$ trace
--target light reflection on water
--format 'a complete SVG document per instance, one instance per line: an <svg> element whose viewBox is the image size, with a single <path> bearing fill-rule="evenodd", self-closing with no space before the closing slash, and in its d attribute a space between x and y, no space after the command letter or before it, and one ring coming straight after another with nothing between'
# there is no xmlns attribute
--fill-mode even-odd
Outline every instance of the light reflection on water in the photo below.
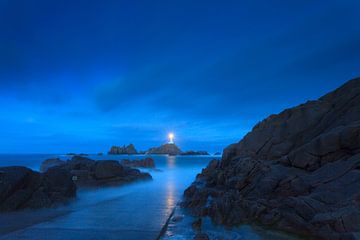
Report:
<svg viewBox="0 0 360 240"><path fill-rule="evenodd" d="M105 188L79 190L77 198L73 203L55 211L61 211L60 216L55 218L46 215L46 211L50 212L50 210L43 210L42 220L37 219L36 231L43 229L48 239L57 239L48 232L49 229L62 229L62 231L70 231L75 237L72 239L82 239L81 236L76 237L78 230L84 230L88 231L96 229L95 236L101 237L103 232L114 231L127 231L127 234L140 234L134 239L155 239L141 234L148 233L158 233L166 221L174 207L181 197L184 190L194 180L196 175L213 157L183 156L167 156L153 155L156 166L159 171L143 169L141 171L149 171L153 177L153 181L144 182L140 182L124 186ZM18 213L10 222L5 214L0 215L0 228L6 225L14 229L20 229L24 228L24 224L20 224L23 219L30 225L35 223L34 216L38 215L38 211ZM90 158L101 160L140 159L150 156L136 156L106 155L104 156L89 156ZM10 234L9 239L26 239L26 234L30 235L32 238L36 238L31 227L23 231L21 236L15 236ZM42 154L38 159L36 156L30 156L34 161L28 164L33 168L38 168L40 164L44 159ZM27 163L24 158L21 163ZM53 234L60 234L54 230ZM18 159L18 157L14 157L11 159Z"/></svg>
<svg viewBox="0 0 360 240"><path fill-rule="evenodd" d="M171 169L175 168L176 164L176 157L174 156L167 156L167 166L170 170Z"/></svg>
<svg viewBox="0 0 360 240"><path fill-rule="evenodd" d="M28 211L5 214L0 214L0 240L33 239L45 239L49 240L68 239L156 239L161 229L181 197L185 188L189 186L199 172L214 157L184 156L158 156L153 156L157 170L148 170L153 177L153 181L133 183L125 186L104 188L79 190L77 199L70 205L56 209L47 209L35 211ZM204 225L212 239L273 240L292 239L288 236L255 229L249 226L243 226L235 231L229 231L218 226L213 226L209 220L204 220ZM191 227L192 217L186 216L180 224L170 224L165 239L192 239L194 233ZM30 155L31 163L25 159L27 155L6 157L12 160L10 165L23 165L27 162L29 167L37 169L46 155ZM88 156L91 158L100 160L141 159L149 156L126 156L112 155L110 156ZM5 165L5 161L0 154L0 164ZM21 231L14 232L12 231L22 229ZM17 158L22 161L16 162Z"/></svg>

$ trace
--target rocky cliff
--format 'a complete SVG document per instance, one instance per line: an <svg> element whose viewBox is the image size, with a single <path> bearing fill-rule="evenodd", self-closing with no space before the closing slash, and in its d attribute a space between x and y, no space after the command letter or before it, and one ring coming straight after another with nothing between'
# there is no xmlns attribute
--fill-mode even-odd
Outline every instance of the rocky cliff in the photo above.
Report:
<svg viewBox="0 0 360 240"><path fill-rule="evenodd" d="M185 192L185 197L182 205L191 209L193 214L201 216L206 215L210 216L215 222L231 226L246 222L253 222L283 230L322 239L358 239L360 235L360 79L355 79L348 82L336 90L318 99L270 116L258 124L238 143L231 145L225 149L220 162L214 160L198 175L196 180Z"/></svg>
<svg viewBox="0 0 360 240"><path fill-rule="evenodd" d="M125 145L121 147L119 146L112 146L109 152L109 154L137 154L137 150L136 150L134 145L132 144L127 145L129 146L125 146Z"/></svg>

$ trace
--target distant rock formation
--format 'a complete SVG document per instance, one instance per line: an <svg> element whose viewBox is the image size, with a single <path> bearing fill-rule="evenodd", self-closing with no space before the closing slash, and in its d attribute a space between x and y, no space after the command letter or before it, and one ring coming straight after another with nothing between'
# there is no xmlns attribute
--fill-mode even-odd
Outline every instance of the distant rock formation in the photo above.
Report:
<svg viewBox="0 0 360 240"><path fill-rule="evenodd" d="M217 153L214 153L214 155L221 155L223 154L219 152L215 152Z"/></svg>
<svg viewBox="0 0 360 240"><path fill-rule="evenodd" d="M112 146L109 152L109 154L137 154L137 150L136 150L134 145L132 144L130 144L127 146L124 145L123 147L117 146Z"/></svg>
<svg viewBox="0 0 360 240"><path fill-rule="evenodd" d="M358 239L360 230L360 78L350 81L336 90L315 101L310 101L301 105L270 116L258 124L238 143L231 145L225 149L221 161L214 160L198 176L196 180L185 192L185 199L182 205L191 209L194 214L200 216L209 215L215 222L231 226L247 222L255 222L282 230L328 240L337 239Z"/></svg>
<svg viewBox="0 0 360 240"><path fill-rule="evenodd" d="M209 153L205 151L197 151L189 150L191 151L186 151L181 153L181 155L209 155Z"/></svg>
<svg viewBox="0 0 360 240"><path fill-rule="evenodd" d="M0 211L12 211L29 208L33 209L57 206L68 201L76 196L76 187L69 172L65 170L54 168L50 169L45 173L41 173L33 171L25 167L0 167Z"/></svg>
<svg viewBox="0 0 360 240"><path fill-rule="evenodd" d="M144 158L146 159L138 160L121 160L120 163L125 166L129 167L133 167L138 168L136 167L151 168L155 168L155 163L153 159L151 158Z"/></svg>
<svg viewBox="0 0 360 240"><path fill-rule="evenodd" d="M163 154L174 155L178 155L182 153L182 152L175 144L171 143L166 143L168 144L164 144L159 147L152 148L147 151L147 154Z"/></svg>
<svg viewBox="0 0 360 240"><path fill-rule="evenodd" d="M57 166L52 166L48 171L52 169L62 169L66 170L71 173L72 178L77 186L82 187L100 186L119 185L139 180L151 180L152 178L150 174L141 172L139 170L128 167L121 165L118 161L112 160L101 160L97 161L84 157L79 156L75 156L70 160L66 161L65 163L61 163ZM47 159L45 162L49 162Z"/></svg>

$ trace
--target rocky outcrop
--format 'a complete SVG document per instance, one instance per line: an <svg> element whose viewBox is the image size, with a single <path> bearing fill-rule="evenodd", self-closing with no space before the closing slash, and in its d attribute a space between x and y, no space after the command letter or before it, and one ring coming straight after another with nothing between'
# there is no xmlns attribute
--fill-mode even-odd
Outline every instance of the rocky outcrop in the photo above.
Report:
<svg viewBox="0 0 360 240"><path fill-rule="evenodd" d="M123 147L117 146L112 146L109 152L109 154L137 154L137 150L136 150L134 145L132 144L130 144L127 146L124 145Z"/></svg>
<svg viewBox="0 0 360 240"><path fill-rule="evenodd" d="M164 144L159 147L152 148L147 151L147 154L163 154L174 155L178 155L182 153L182 152L179 148L179 147L172 143L167 143L169 144Z"/></svg>
<svg viewBox="0 0 360 240"><path fill-rule="evenodd" d="M273 227L278 229L322 239L358 239L360 228L360 79L353 79L338 89L318 99L284 111L279 114L270 116L255 126L239 143L231 145L225 149L221 161L214 160L198 175L196 180L185 192L183 206L190 208L193 214L200 216L206 215L211 217L215 222L231 226L246 222L254 222Z"/></svg>
<svg viewBox="0 0 360 240"><path fill-rule="evenodd" d="M219 152L215 152L217 153L214 153L214 155L221 155L223 154Z"/></svg>
<svg viewBox="0 0 360 240"><path fill-rule="evenodd" d="M49 169L62 169L68 171L71 175L73 180L77 186L81 187L102 186L119 185L139 180L151 180L152 178L150 174L141 172L136 169L121 165L118 161L112 160L103 160L97 161L84 157L78 156L74 156L72 159L51 168Z"/></svg>
<svg viewBox="0 0 360 240"><path fill-rule="evenodd" d="M62 160L59 158L51 158L49 159L48 159L42 162L40 168L40 172L45 172L50 168L56 166L62 165L66 163L66 161Z"/></svg>
<svg viewBox="0 0 360 240"><path fill-rule="evenodd" d="M209 155L209 153L205 151L197 151L189 150L191 151L186 151L181 153L181 155Z"/></svg>
<svg viewBox="0 0 360 240"><path fill-rule="evenodd" d="M0 211L13 211L28 208L33 209L57 206L68 201L76 196L76 187L69 172L61 169L52 168L45 173L41 173L33 171L25 167L2 167L0 170Z"/></svg>
<svg viewBox="0 0 360 240"><path fill-rule="evenodd" d="M121 160L120 163L125 166L129 167L133 167L138 168L136 167L149 168L155 168L155 163L153 159L151 158L144 158L146 159L138 160Z"/></svg>

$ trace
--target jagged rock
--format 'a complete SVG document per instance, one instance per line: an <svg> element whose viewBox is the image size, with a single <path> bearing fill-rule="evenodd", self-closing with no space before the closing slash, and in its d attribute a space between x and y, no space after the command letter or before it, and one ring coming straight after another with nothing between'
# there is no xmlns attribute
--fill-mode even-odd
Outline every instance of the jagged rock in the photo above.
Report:
<svg viewBox="0 0 360 240"><path fill-rule="evenodd" d="M132 144L130 144L127 146L124 145L123 147L117 146L112 146L109 152L109 154L137 154L137 150L136 150L134 145Z"/></svg>
<svg viewBox="0 0 360 240"><path fill-rule="evenodd" d="M323 239L357 239L360 231L360 79L354 79L332 92L315 101L310 101L297 107L285 110L279 114L270 116L255 126L239 143L231 145L225 149L221 161L213 161L198 175L196 180L185 192L183 206L190 208L193 214L199 216L210 216L215 222L231 226L247 222L256 222L282 230Z"/></svg>
<svg viewBox="0 0 360 240"><path fill-rule="evenodd" d="M155 163L153 159L151 158L144 158L146 159L138 160L121 160L120 163L125 166L131 167L135 167L151 168L155 168Z"/></svg>
<svg viewBox="0 0 360 240"><path fill-rule="evenodd" d="M209 153L205 151L197 151L189 150L191 151L186 151L181 153L181 155L209 155Z"/></svg>
<svg viewBox="0 0 360 240"><path fill-rule="evenodd" d="M163 154L174 155L178 155L182 153L182 152L176 145L172 143L167 143L169 144L164 144L159 147L149 149L147 152L147 154Z"/></svg>
<svg viewBox="0 0 360 240"><path fill-rule="evenodd" d="M71 173L72 178L77 186L82 187L103 186L114 185L118 185L127 183L139 180L151 180L152 178L150 174L141 172L139 170L128 167L121 165L118 161L112 160L101 160L97 161L84 157L79 156L75 156L70 160L66 161L65 163L55 167L49 169L63 169Z"/></svg>
<svg viewBox="0 0 360 240"><path fill-rule="evenodd" d="M33 171L25 167L2 167L0 170L0 211L12 211L29 208L31 209L51 207L64 203L68 201L76 196L76 187L72 180L71 176L69 172L61 169L51 168L45 173L41 173Z"/></svg>
<svg viewBox="0 0 360 240"><path fill-rule="evenodd" d="M48 159L42 162L40 168L40 172L45 172L50 168L52 167L61 165L66 163L66 161L62 160L59 158L50 158L52 159Z"/></svg>
<svg viewBox="0 0 360 240"><path fill-rule="evenodd" d="M214 153L214 155L223 155L219 152L215 152L217 153Z"/></svg>

